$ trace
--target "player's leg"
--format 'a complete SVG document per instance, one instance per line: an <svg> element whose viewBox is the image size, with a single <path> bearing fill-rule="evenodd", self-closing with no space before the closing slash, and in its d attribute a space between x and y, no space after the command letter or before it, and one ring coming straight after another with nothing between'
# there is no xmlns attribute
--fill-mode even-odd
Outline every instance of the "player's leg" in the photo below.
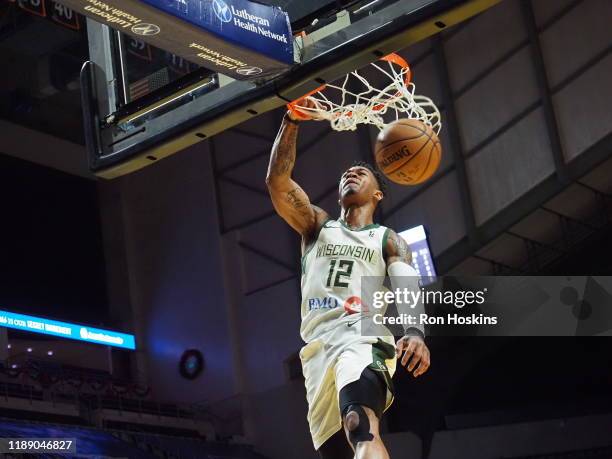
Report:
<svg viewBox="0 0 612 459"><path fill-rule="evenodd" d="M355 459L389 459L389 455L380 436L379 421L385 407L387 391L387 386L383 379L377 375L370 367L364 369L359 379L341 389L339 396L340 406L345 434L347 439L355 451Z"/></svg>
<svg viewBox="0 0 612 459"><path fill-rule="evenodd" d="M300 353L308 406L307 418L314 448L322 459L353 459L354 453L346 441L342 427L341 415L335 376L335 356L326 350L323 341L314 341L303 347Z"/></svg>
<svg viewBox="0 0 612 459"><path fill-rule="evenodd" d="M379 434L379 419L376 415L373 410L365 406L352 406L348 411L344 418L344 426L347 437L354 445L355 449L355 459L389 459L389 455Z"/></svg>
<svg viewBox="0 0 612 459"><path fill-rule="evenodd" d="M338 432L331 437L319 448L318 452L321 459L353 459L355 454L349 443L347 441L344 433L341 428Z"/></svg>

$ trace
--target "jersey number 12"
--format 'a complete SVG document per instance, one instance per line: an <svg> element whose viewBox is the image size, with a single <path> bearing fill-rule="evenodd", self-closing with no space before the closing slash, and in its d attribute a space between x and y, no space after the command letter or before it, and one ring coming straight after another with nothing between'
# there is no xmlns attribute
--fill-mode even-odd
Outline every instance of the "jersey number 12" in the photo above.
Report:
<svg viewBox="0 0 612 459"><path fill-rule="evenodd" d="M344 260L332 259L330 264L329 271L326 284L327 287L333 286L334 287L348 287L351 274L353 268L354 260ZM333 284L331 283L333 278Z"/></svg>

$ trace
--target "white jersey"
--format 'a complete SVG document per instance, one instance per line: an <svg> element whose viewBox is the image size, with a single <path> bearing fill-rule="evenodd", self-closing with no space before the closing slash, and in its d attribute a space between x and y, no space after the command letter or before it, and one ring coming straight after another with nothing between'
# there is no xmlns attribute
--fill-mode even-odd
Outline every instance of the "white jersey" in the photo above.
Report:
<svg viewBox="0 0 612 459"><path fill-rule="evenodd" d="M363 285L375 291L383 289L386 267L383 252L389 230L381 225L372 224L358 230L351 230L342 221L328 220L322 227L316 239L302 258L302 270L301 337L307 344L299 351L305 382L308 411L307 417L315 449L319 449L334 433L342 429L342 422L339 404L339 393L347 385L359 379L364 369L368 367L377 372L384 378L387 386L385 409L389 407L393 400L392 379L395 369L395 342L390 332L383 326L371 333L363 333L361 325L368 305L366 300L361 304L362 297L369 298L371 292L362 292L362 282L365 276L377 276ZM377 312L385 313L383 308Z"/></svg>
<svg viewBox="0 0 612 459"><path fill-rule="evenodd" d="M386 263L384 259L383 250L388 234L388 228L375 224L368 225L357 230L350 230L343 221L329 220L322 226L317 238L302 258L301 291L302 295L301 312L302 323L300 332L303 340L308 343L318 338L338 325L343 317L351 316L354 320L361 311L361 281L363 276L380 276L382 282L386 273Z"/></svg>

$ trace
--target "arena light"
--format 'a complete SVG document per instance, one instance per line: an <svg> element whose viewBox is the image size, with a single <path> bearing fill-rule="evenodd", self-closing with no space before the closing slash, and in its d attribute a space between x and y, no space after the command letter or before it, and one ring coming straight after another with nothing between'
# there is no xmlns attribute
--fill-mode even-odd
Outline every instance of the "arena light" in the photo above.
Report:
<svg viewBox="0 0 612 459"><path fill-rule="evenodd" d="M436 275L436 273L426 232L423 224L398 233L407 243L412 251L413 266L418 271L422 278L427 279L424 284L430 283Z"/></svg>
<svg viewBox="0 0 612 459"><path fill-rule="evenodd" d="M32 316L14 313L0 310L0 326L35 333L55 336L62 338L78 340L91 343L134 350L135 348L135 340L134 335L114 331L95 328L84 325L58 321Z"/></svg>

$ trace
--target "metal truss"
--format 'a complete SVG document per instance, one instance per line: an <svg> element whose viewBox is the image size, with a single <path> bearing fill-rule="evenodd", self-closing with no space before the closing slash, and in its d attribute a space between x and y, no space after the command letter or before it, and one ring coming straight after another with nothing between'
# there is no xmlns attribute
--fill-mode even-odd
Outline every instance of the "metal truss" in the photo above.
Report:
<svg viewBox="0 0 612 459"><path fill-rule="evenodd" d="M502 234L507 234L520 240L524 243L527 256L523 264L519 266L510 266L500 261L474 254L470 257L489 262L495 275L515 275L519 274L530 275L546 273L549 267L572 255L575 251L585 240L608 231L612 228L612 195L600 191L578 180L573 183L587 189L596 196L600 204L594 212L586 218L579 219L563 214L544 205L538 206L535 210L541 210L555 216L561 236L560 240L549 242L537 241L524 235L519 234L511 230L505 230Z"/></svg>
<svg viewBox="0 0 612 459"><path fill-rule="evenodd" d="M508 275L512 274L517 275L523 275L526 273L520 268L514 267L492 259L478 255L473 255L473 258L490 263L492 267L493 273L495 275Z"/></svg>
<svg viewBox="0 0 612 459"><path fill-rule="evenodd" d="M560 224L565 226L564 241L555 247L569 250L589 235L609 228L610 220L610 199L609 195L598 190L592 190L600 202L599 212L586 220L578 220L570 216L560 214L552 209L545 207L546 203L568 187L559 181L556 174L550 176L497 214L492 218L478 227L481 239L476 249L470 246L466 238L460 241L435 258L438 271L443 274L467 258L471 257L497 237L505 233L523 218L538 209L552 213L558 217ZM566 165L570 184L585 186L580 178L603 162L612 157L612 132Z"/></svg>
<svg viewBox="0 0 612 459"><path fill-rule="evenodd" d="M545 65L535 18L531 2L530 0L521 0L521 7L524 21L527 27L529 41L532 53L532 58L536 71L536 76L538 83L548 135L550 142L553 159L557 175L560 182L567 184L568 180L567 171L560 137L558 124L556 119L549 81Z"/></svg>
<svg viewBox="0 0 612 459"><path fill-rule="evenodd" d="M434 39L434 52L436 59L437 72L438 72L441 85L442 100L446 108L446 125L449 132L449 136L452 147L454 166L458 183L459 196L466 230L468 239L474 247L478 244L479 236L476 224L475 215L465 163L465 157L460 135L460 131L455 108L455 100L453 97L447 63L443 46L438 34Z"/></svg>

